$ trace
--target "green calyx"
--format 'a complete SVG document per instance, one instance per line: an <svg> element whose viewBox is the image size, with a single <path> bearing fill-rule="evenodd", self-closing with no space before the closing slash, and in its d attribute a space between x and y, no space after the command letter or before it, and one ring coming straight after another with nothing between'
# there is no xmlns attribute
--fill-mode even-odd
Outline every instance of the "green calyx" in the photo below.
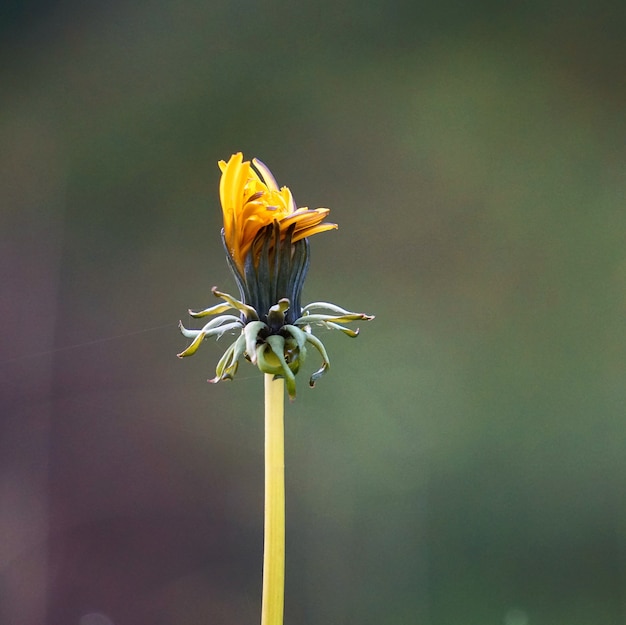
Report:
<svg viewBox="0 0 626 625"><path fill-rule="evenodd" d="M223 354L216 367L216 377L208 381L215 383L234 378L238 368L239 360L243 356L265 373L284 378L289 397L293 400L296 395L296 376L304 362L307 354L307 346L313 346L322 359L322 365L311 377L309 383L312 388L318 379L325 374L330 365L329 357L321 340L312 333L312 326L320 326L330 329L337 329L351 337L356 337L358 332L342 325L357 320L372 320L374 316L350 312L333 304L321 302L309 304L299 311L290 311L290 299L283 297L266 311L260 311L230 295L213 288L212 293L225 302L198 312L189 312L194 319L219 314L199 330L186 329L181 323L180 328L183 335L192 339L191 344L177 356L182 358L193 355L205 339L211 336L219 338L224 334L239 331L239 335ZM241 315L223 314L228 310L236 310ZM290 323L295 316L294 312L301 312L300 316ZM312 309L324 311L311 313Z"/></svg>

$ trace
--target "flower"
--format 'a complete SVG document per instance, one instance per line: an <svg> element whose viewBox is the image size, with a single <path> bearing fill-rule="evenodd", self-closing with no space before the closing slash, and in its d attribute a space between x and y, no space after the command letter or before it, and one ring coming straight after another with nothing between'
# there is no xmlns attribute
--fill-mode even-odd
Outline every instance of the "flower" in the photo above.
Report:
<svg viewBox="0 0 626 625"><path fill-rule="evenodd" d="M301 308L301 293L309 263L309 236L337 228L336 224L322 223L330 211L326 208L297 208L290 190L286 187L279 188L270 170L258 160L252 160L261 177L238 152L226 162L218 162L221 170L220 195L224 220L222 235L227 261L239 288L239 299L213 288L212 292L224 302L198 312L188 311L195 318L218 315L199 330L186 329L180 322L181 334L194 340L178 357L193 355L205 338L238 331L239 336L228 348L218 363L214 382L233 378L238 368L239 360L243 356L265 373L285 378L288 394L293 400L296 392L295 377L305 359L308 346L313 346L322 357L322 367L309 378L311 387L326 372L330 364L324 345L312 332L313 325L339 330L354 338L359 333L342 325L357 320L372 320L374 316L350 312L333 304L318 301Z"/></svg>
<svg viewBox="0 0 626 625"><path fill-rule="evenodd" d="M222 172L220 184L220 199L222 207L224 223L224 242L239 273L244 274L245 260L259 231L264 227L277 223L280 230L281 240L285 238L289 229L293 225L291 241L293 243L317 233L337 228L336 224L322 223L331 210L325 208L309 209L305 207L298 209L288 187L279 188L270 170L260 160L252 159L261 176L252 168L250 161L243 161L242 153L233 154L228 162L220 161L219 166ZM260 250L256 249L254 253L254 263L258 264Z"/></svg>

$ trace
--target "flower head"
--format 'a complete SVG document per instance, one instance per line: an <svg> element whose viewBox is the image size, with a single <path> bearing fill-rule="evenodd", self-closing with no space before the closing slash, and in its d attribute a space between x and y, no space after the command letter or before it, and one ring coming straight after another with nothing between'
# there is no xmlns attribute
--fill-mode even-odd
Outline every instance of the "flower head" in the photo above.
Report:
<svg viewBox="0 0 626 625"><path fill-rule="evenodd" d="M220 197L224 221L224 242L236 268L243 276L247 257L252 251L252 260L256 266L259 262L261 245L253 246L259 232L265 227L277 224L281 240L285 239L290 231L291 244L317 233L337 228L336 224L322 223L331 210L327 208L310 209L303 207L298 209L288 187L279 188L270 170L259 160L253 158L253 163L260 174L254 169L249 161L243 161L242 153L233 154L228 162L220 161L219 166L222 172L220 184Z"/></svg>
<svg viewBox="0 0 626 625"><path fill-rule="evenodd" d="M239 299L213 288L213 293L225 302L198 312L188 311L195 318L217 315L200 330L189 330L180 325L182 333L193 341L178 357L193 355L205 338L232 332L240 334L228 348L218 363L214 382L235 377L241 355L258 366L261 371L285 378L289 396L295 398L295 377L306 357L307 346L313 346L323 359L322 367L310 377L310 386L327 371L330 363L324 345L312 332L313 324L339 330L352 337L358 336L358 330L347 329L343 324L357 320L371 320L373 316L350 312L333 304L318 302L301 307L300 298L309 263L309 237L320 232L337 228L336 224L323 223L330 210L326 208L297 208L288 187L279 188L269 169L258 160L252 160L260 174L237 152L227 162L219 161L221 171L220 196L224 219L222 235L227 261L239 288Z"/></svg>

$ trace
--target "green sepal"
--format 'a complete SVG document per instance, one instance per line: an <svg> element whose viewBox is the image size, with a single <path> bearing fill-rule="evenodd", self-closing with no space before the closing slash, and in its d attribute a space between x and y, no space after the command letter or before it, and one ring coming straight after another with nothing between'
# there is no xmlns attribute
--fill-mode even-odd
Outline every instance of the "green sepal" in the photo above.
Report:
<svg viewBox="0 0 626 625"><path fill-rule="evenodd" d="M185 328L181 321L179 320L178 326L181 333L182 334L187 338L196 338L201 331L202 330L194 329L189 329Z"/></svg>
<svg viewBox="0 0 626 625"><path fill-rule="evenodd" d="M322 367L317 371L311 375L309 382L311 388L315 387L317 380L323 376L327 371L329 367L329 363L323 363Z"/></svg>
<svg viewBox="0 0 626 625"><path fill-rule="evenodd" d="M274 266L274 271L270 285L270 293L271 301L276 301L280 298L288 298L291 302L293 295L289 290L289 282L291 278L292 270L292 237L295 230L295 223L288 227L281 241L280 227L277 222L274 222L274 237L275 241Z"/></svg>
<svg viewBox="0 0 626 625"><path fill-rule="evenodd" d="M294 322L301 313L301 295L305 279L307 275L310 262L310 245L308 239L304 238L293 244L293 255L291 259L292 266L288 288L289 298L292 305L292 316L290 320Z"/></svg>
<svg viewBox="0 0 626 625"><path fill-rule="evenodd" d="M225 233L222 227L221 236L223 245L226 255L227 263L236 282L240 293L240 299L244 302L252 302L245 280L240 273L232 257L225 240Z"/></svg>
<svg viewBox="0 0 626 625"><path fill-rule="evenodd" d="M221 338L225 333L242 328L242 324L241 320L237 320L237 321L214 328L206 332L206 336L217 336L217 339Z"/></svg>
<svg viewBox="0 0 626 625"><path fill-rule="evenodd" d="M284 350L285 358L291 371L296 375L305 361L307 353L306 348L306 339L303 332L301 330L303 336L296 338L295 333L290 332L286 326L282 329L289 335L285 337L285 346ZM299 330L292 326L297 331Z"/></svg>
<svg viewBox="0 0 626 625"><path fill-rule="evenodd" d="M243 303L232 296L228 294L218 291L217 287L213 287L212 291L215 296L223 299L230 304L230 307L238 310L249 320L258 320L258 315L254 308Z"/></svg>
<svg viewBox="0 0 626 625"><path fill-rule="evenodd" d="M227 349L219 361L216 370L216 377L208 381L215 383L221 380L232 379L237 369L239 359L245 350L245 335L242 333Z"/></svg>
<svg viewBox="0 0 626 625"><path fill-rule="evenodd" d="M289 397L291 400L295 399L296 393L295 375L291 370L285 359L284 353L285 345L285 338L279 335L271 335L266 338L266 342L269 346L274 354L277 358L282 368L282 377L284 377Z"/></svg>
<svg viewBox="0 0 626 625"><path fill-rule="evenodd" d="M181 322L179 322L179 328L181 332L185 337L194 339L190 345L182 352L178 356L180 358L193 355L197 350L204 339L210 336L217 335L218 339L225 333L242 327L242 323L240 319L231 315L224 315L210 321L200 330L190 330L185 328ZM230 320L233 320L229 323L224 323Z"/></svg>
<svg viewBox="0 0 626 625"><path fill-rule="evenodd" d="M322 367L311 376L309 383L311 387L314 387L317 380L326 373L330 366L328 355L322 342L312 334L306 333L307 342L311 343L319 352L323 361Z"/></svg>
<svg viewBox="0 0 626 625"><path fill-rule="evenodd" d="M179 328L182 334L188 338L194 338L198 332L205 332L207 336L215 332L211 331L219 326L228 322L229 326L234 323L240 326L243 324L240 318L234 315L222 315L213 319L204 326L201 330L187 329L183 326L182 321L179 321Z"/></svg>
<svg viewBox="0 0 626 625"><path fill-rule="evenodd" d="M273 375L282 375L283 371L282 365L279 363L273 363L268 360L266 356L266 350L269 350L273 355L274 353L268 343L264 342L257 346L256 351L256 355L257 365L260 371Z"/></svg>
<svg viewBox="0 0 626 625"><path fill-rule="evenodd" d="M333 322L328 321L323 324L332 329L336 329L342 332L348 336L354 338L359 335L359 327L355 330L348 328Z"/></svg>
<svg viewBox="0 0 626 625"><path fill-rule="evenodd" d="M351 312L334 304L325 302L312 302L303 307L302 311L303 315L314 309L323 309L340 315L355 314Z"/></svg>
<svg viewBox="0 0 626 625"><path fill-rule="evenodd" d="M324 314L306 314L300 317L295 323L296 325L303 324L309 324L313 322L325 322L346 323L351 321L362 320L365 318L363 314L355 313L351 313L345 315L339 316Z"/></svg>
<svg viewBox="0 0 626 625"><path fill-rule="evenodd" d="M243 332L244 333L246 344L246 353L252 364L257 364L257 352L256 345L258 340L258 336L260 331L267 328L266 324L260 321L253 321L245 325Z"/></svg>
<svg viewBox="0 0 626 625"><path fill-rule="evenodd" d="M287 325L283 326L283 330L289 333L293 338L296 342L298 350L301 354L303 360L306 353L306 349L307 333L301 329L294 325Z"/></svg>
<svg viewBox="0 0 626 625"><path fill-rule="evenodd" d="M289 299L283 298L276 304L270 307L267 316L267 324L272 332L284 326L285 317L285 313L289 308L290 304Z"/></svg>
<svg viewBox="0 0 626 625"><path fill-rule="evenodd" d="M201 344L206 337L206 333L202 331L196 331L198 332L191 344L187 348L177 355L178 358L182 358L193 355L198 349ZM184 329L181 323L181 330Z"/></svg>
<svg viewBox="0 0 626 625"><path fill-rule="evenodd" d="M226 303L222 304L218 304L212 307L205 309L201 311L194 311L190 309L188 310L189 315L195 318L201 318L207 316L218 314L225 312L233 308L230 304Z"/></svg>
<svg viewBox="0 0 626 625"><path fill-rule="evenodd" d="M256 298L253 302L261 316L267 311L271 304L271 298L268 287L271 283L270 269L269 264L269 254L270 244L272 237L271 233L274 228L273 223L261 229L257 234L252 245L252 251L246 259L246 279L249 285L253 279L256 287ZM258 265L255 270L253 259L255 255L254 251L262 240L262 243L258 261ZM248 262L250 262L251 266L249 271Z"/></svg>

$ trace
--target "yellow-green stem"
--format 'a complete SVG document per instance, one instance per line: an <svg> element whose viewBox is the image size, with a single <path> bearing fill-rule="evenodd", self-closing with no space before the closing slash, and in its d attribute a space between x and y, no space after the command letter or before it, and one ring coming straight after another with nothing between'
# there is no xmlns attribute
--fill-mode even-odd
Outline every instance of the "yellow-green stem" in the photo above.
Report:
<svg viewBox="0 0 626 625"><path fill-rule="evenodd" d="M261 625L283 625L284 595L285 544L285 501L284 478L284 382L282 378L277 379L271 374L264 374L265 396L265 495L263 580Z"/></svg>

